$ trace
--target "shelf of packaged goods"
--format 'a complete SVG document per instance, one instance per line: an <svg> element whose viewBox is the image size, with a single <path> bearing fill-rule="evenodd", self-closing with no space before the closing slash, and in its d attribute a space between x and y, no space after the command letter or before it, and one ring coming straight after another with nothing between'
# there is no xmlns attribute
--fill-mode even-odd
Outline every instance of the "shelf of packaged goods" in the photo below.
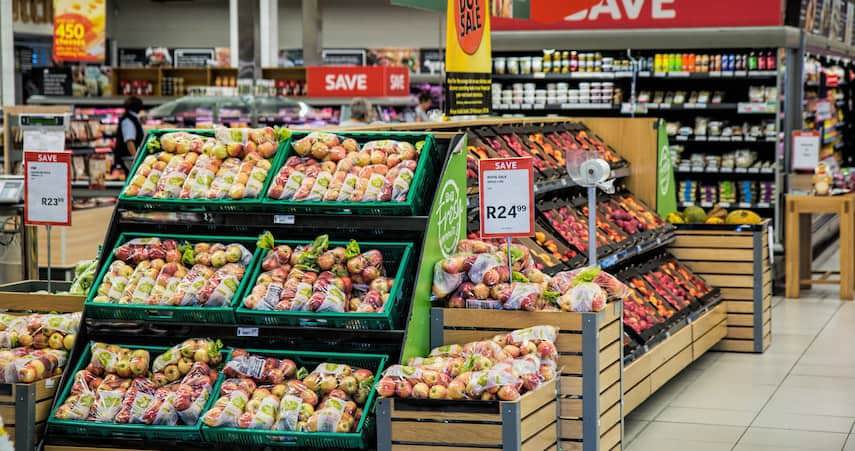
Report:
<svg viewBox="0 0 855 451"><path fill-rule="evenodd" d="M568 103L558 104L493 104L493 110L498 112L501 111L515 112L524 111L555 111L578 110L616 110L619 108L617 105L609 103Z"/></svg>
<svg viewBox="0 0 855 451"><path fill-rule="evenodd" d="M726 177L732 177L734 176L742 178L749 176L773 176L775 173L775 169L770 167L760 168L718 168L682 166L677 166L674 170L675 174L682 175L720 175Z"/></svg>
<svg viewBox="0 0 855 451"><path fill-rule="evenodd" d="M424 83L439 84L443 83L443 78L442 74L416 73L410 73L410 83L415 84Z"/></svg>
<svg viewBox="0 0 855 451"><path fill-rule="evenodd" d="M121 107L127 97L121 96L95 97L59 96L48 96L36 95L28 98L27 103L33 105L65 105L88 106L114 106ZM155 106L172 101L178 98L170 96L141 96L140 98L145 106Z"/></svg>
<svg viewBox="0 0 855 451"><path fill-rule="evenodd" d="M726 136L694 136L694 137L678 135L669 137L669 142L674 143L707 143L712 142L716 143L729 142L741 144L758 142L763 143L777 143L779 138L770 136L760 137Z"/></svg>
<svg viewBox="0 0 855 451"><path fill-rule="evenodd" d="M535 182L534 190L534 194L538 196L569 187L578 186L572 179L570 176L564 176L558 179ZM617 179L626 177L631 174L629 167L621 167L612 170L612 178ZM477 186L476 189L476 193L468 196L467 203L467 208L475 208L478 204Z"/></svg>
<svg viewBox="0 0 855 451"><path fill-rule="evenodd" d="M539 80L556 81L579 80L595 80L628 79L633 77L634 71L614 71L612 72L577 72L553 73L505 74L492 74L493 80L500 81L506 80L513 81L524 81ZM637 78L678 78L701 79L744 79L775 78L779 73L774 70L769 71L722 71L700 72L677 71L673 72L659 72L641 71L637 72Z"/></svg>
<svg viewBox="0 0 855 451"><path fill-rule="evenodd" d="M774 209L774 203L766 202L751 203L737 202L732 203L728 202L678 202L679 207L682 208L694 206L698 206L702 208L712 208L716 206L720 206L723 208L733 208L759 210L770 209Z"/></svg>

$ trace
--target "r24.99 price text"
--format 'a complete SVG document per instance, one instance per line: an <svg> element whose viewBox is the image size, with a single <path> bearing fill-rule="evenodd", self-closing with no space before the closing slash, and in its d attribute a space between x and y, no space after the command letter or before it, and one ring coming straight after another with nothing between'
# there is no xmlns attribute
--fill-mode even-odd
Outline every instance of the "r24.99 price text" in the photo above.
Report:
<svg viewBox="0 0 855 451"><path fill-rule="evenodd" d="M509 207L507 206L502 205L498 206L486 206L486 217L489 219L498 219L517 218L517 214L525 213L527 209L527 205L514 205Z"/></svg>

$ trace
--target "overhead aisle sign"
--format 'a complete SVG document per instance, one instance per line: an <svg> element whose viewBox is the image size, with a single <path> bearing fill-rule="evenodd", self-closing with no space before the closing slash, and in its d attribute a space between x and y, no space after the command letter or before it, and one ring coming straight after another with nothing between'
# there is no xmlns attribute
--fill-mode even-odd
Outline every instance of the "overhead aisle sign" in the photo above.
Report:
<svg viewBox="0 0 855 451"><path fill-rule="evenodd" d="M106 35L106 0L53 0L54 18L53 43L53 59L57 62L87 62L100 63L105 61Z"/></svg>

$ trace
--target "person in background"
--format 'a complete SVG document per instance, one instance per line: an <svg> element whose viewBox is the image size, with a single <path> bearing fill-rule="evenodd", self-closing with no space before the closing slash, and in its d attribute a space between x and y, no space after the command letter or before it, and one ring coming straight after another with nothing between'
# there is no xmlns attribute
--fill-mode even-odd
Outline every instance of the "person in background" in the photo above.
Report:
<svg viewBox="0 0 855 451"><path fill-rule="evenodd" d="M126 98L123 106L125 110L119 121L119 126L117 130L117 137L114 152L114 168L122 168L128 175L130 171L123 159L126 158L134 157L144 137L144 133L140 119L139 114L143 107L143 104L140 98L133 96Z"/></svg>
<svg viewBox="0 0 855 451"><path fill-rule="evenodd" d="M421 92L418 99L418 104L415 109L416 113L416 122L427 122L431 120L428 113L432 109L433 99L429 92Z"/></svg>
<svg viewBox="0 0 855 451"><path fill-rule="evenodd" d="M339 125L343 127L350 127L370 124L373 114L373 107L369 101L363 98L355 98L351 100L350 109L350 117L348 120L342 121Z"/></svg>

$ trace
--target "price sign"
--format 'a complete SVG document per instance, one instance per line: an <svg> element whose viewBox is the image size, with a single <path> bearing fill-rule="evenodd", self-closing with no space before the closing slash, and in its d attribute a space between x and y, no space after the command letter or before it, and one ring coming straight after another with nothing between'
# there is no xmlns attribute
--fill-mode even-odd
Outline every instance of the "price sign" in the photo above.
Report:
<svg viewBox="0 0 855 451"><path fill-rule="evenodd" d="M29 225L54 225L71 226L71 152L24 151L24 203L25 223Z"/></svg>
<svg viewBox="0 0 855 451"><path fill-rule="evenodd" d="M483 238L511 237L529 237L534 235L534 202L532 157L487 159L479 161L480 233Z"/></svg>
<svg viewBox="0 0 855 451"><path fill-rule="evenodd" d="M814 170L819 161L820 147L820 133L814 130L807 130L803 131L792 131L792 168L798 170Z"/></svg>

